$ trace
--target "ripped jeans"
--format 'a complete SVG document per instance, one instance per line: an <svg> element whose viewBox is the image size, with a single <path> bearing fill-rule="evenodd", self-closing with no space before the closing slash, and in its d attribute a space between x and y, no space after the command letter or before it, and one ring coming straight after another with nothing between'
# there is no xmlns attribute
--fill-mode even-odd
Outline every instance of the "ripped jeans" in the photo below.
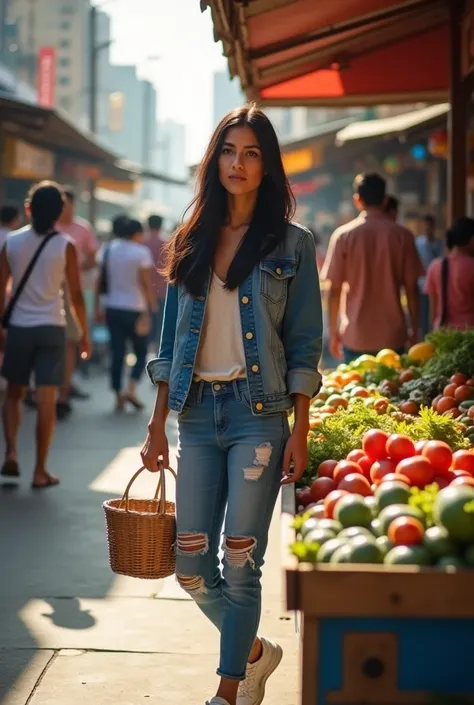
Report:
<svg viewBox="0 0 474 705"><path fill-rule="evenodd" d="M267 545L269 527L280 486L283 449L289 434L286 412L253 417L250 407L246 380L226 383L193 383L186 407L179 419L177 499L177 577L181 587L189 593L202 611L221 633L219 673L221 677L237 680L245 679L247 661L256 636L261 614L261 570ZM219 547L224 517L223 563L221 572L219 561Z"/></svg>

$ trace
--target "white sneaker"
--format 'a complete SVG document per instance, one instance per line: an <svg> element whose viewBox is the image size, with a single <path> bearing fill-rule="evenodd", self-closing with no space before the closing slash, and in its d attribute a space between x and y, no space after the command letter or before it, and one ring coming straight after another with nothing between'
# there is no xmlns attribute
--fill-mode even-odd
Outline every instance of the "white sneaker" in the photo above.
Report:
<svg viewBox="0 0 474 705"><path fill-rule="evenodd" d="M246 675L246 679L240 683L237 698L237 705L261 705L264 698L266 682L270 676L276 669L280 663L283 655L282 648L278 645L261 636L262 650L262 654L259 660L252 664L247 664Z"/></svg>
<svg viewBox="0 0 474 705"><path fill-rule="evenodd" d="M210 700L212 701L207 701L206 705L229 705L228 701L227 701L220 697L215 696Z"/></svg>

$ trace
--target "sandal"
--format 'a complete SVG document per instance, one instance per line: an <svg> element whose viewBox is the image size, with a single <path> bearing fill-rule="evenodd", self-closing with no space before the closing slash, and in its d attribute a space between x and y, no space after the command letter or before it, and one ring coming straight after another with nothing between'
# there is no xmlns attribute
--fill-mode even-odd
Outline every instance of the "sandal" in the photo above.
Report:
<svg viewBox="0 0 474 705"><path fill-rule="evenodd" d="M137 397L127 394L125 395L124 396L124 401L130 403L137 411L141 411L145 408L145 404L138 399Z"/></svg>
<svg viewBox="0 0 474 705"><path fill-rule="evenodd" d="M33 481L31 487L33 489L41 490L42 489L46 489L57 485L61 482L59 479L50 475L46 475L46 482L42 482L40 483Z"/></svg>
<svg viewBox="0 0 474 705"><path fill-rule="evenodd" d="M7 459L4 463L0 471L0 474L5 477L19 477L20 473L19 466L17 461L12 459Z"/></svg>

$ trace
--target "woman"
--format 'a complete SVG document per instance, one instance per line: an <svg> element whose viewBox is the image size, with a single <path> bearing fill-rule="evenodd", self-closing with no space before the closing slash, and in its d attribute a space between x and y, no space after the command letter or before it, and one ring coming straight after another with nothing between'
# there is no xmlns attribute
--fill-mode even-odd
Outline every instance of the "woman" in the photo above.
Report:
<svg viewBox="0 0 474 705"><path fill-rule="evenodd" d="M155 311L156 303L151 283L151 274L154 264L149 250L143 243L143 228L139 221L130 219L121 219L116 230L116 238L106 245L99 257L102 269L102 275L98 280L95 302L96 322L101 322L103 318L101 311L101 297L106 310L105 317L110 339L111 365L111 385L116 397L116 410L123 410L127 402L139 411L144 406L137 396L136 387L145 369L149 331L151 323L150 311ZM136 358L125 394L122 390L124 360L128 340L131 344Z"/></svg>
<svg viewBox="0 0 474 705"><path fill-rule="evenodd" d="M447 233L447 247L449 252L446 258L440 257L434 260L428 268L425 286L425 293L430 297L430 305L431 319L434 329L441 327L462 329L474 327L474 219L467 217L462 217L456 221L452 228Z"/></svg>
<svg viewBox="0 0 474 705"><path fill-rule="evenodd" d="M263 701L265 682L281 661L282 648L257 634L261 608L261 573L271 517L281 485L299 480L308 462L307 441L310 401L320 388L318 368L322 342L321 303L313 237L307 230L290 222L294 202L283 168L277 137L267 117L253 105L235 110L223 118L212 137L198 173L198 190L191 217L176 231L169 244L166 271L169 280L159 358L149 363L149 375L159 388L142 455L144 466L157 472L159 461L168 466L169 452L164 423L170 409L178 412L179 440L177 495L177 580L221 633L220 686L210 705L255 705ZM225 513L223 575L219 571L218 548ZM290 435L286 413L294 407L295 421Z"/></svg>
<svg viewBox="0 0 474 705"><path fill-rule="evenodd" d="M67 283L73 310L82 331L81 354L84 360L91 354L85 306L80 281L80 274L76 248L68 236L54 231L54 225L62 211L65 199L64 192L56 183L43 182L31 188L24 208L31 221L31 225L9 235L0 257L0 317L5 314L5 295L8 282L11 277L13 295L7 311L11 315L8 324L8 336L2 329L2 339L6 344L2 375L7 379L8 385L3 411L3 421L6 444L6 454L1 474L10 477L18 476L17 442L22 402L29 385L31 374L35 374L36 402L38 417L36 440L36 460L32 488L41 489L57 485L60 481L46 470L46 461L54 430L56 417L55 409L58 390L64 381L66 348L63 285ZM38 256L27 280L24 275L37 252Z"/></svg>

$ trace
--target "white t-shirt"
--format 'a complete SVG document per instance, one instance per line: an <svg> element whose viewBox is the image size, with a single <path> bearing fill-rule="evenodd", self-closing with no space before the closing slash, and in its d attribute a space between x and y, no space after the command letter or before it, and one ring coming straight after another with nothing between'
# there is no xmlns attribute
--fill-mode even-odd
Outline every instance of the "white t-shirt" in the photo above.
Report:
<svg viewBox="0 0 474 705"><path fill-rule="evenodd" d="M65 320L63 294L63 284L66 278L66 251L68 243L73 243L66 235L59 233L50 239L43 249L21 294L14 307L10 321L11 326L30 327L45 325L65 326ZM36 251L45 236L39 236L31 227L27 226L8 235L6 241L6 253L12 277L12 291L14 292Z"/></svg>
<svg viewBox="0 0 474 705"><path fill-rule="evenodd" d="M104 305L108 308L120 309L143 312L147 309L147 303L140 284L139 271L145 269L150 269L154 266L150 250L145 245L125 239L115 239L103 247L99 253L98 260L101 265L106 248L109 248L107 258L107 277L108 291L103 298Z"/></svg>
<svg viewBox="0 0 474 705"><path fill-rule="evenodd" d="M242 330L239 303L239 290L227 290L224 284L214 272L206 306L206 310L195 367L195 379L209 382L218 381L231 381L235 379L242 379L246 377L246 363L242 335Z"/></svg>

